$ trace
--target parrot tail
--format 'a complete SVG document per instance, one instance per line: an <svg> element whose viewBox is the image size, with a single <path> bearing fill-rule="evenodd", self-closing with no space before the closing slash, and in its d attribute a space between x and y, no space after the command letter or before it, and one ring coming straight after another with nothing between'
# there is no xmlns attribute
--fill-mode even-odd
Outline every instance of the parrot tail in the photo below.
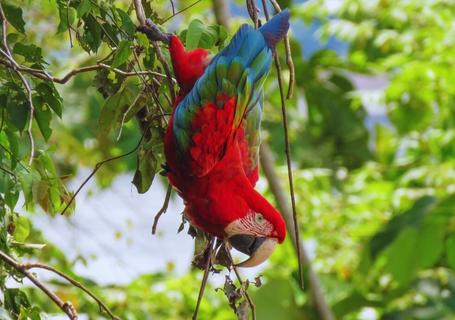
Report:
<svg viewBox="0 0 455 320"><path fill-rule="evenodd" d="M286 34L289 28L289 12L287 8L276 15L261 27L259 29L265 39L268 46L273 49L276 45Z"/></svg>

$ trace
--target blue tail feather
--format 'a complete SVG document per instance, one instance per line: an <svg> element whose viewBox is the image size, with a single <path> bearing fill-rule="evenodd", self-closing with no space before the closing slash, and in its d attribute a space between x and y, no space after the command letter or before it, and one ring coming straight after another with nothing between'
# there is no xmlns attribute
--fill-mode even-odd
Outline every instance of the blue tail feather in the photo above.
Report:
<svg viewBox="0 0 455 320"><path fill-rule="evenodd" d="M285 36L289 28L289 18L290 16L287 8L276 15L261 27L260 26L259 30L263 35L265 39L267 44L270 48L274 48L279 41Z"/></svg>

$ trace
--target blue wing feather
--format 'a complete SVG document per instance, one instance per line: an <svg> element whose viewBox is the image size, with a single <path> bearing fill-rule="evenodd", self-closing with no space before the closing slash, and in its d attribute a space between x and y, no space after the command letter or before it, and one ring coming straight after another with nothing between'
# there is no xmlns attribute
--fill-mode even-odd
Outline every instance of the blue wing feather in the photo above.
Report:
<svg viewBox="0 0 455 320"><path fill-rule="evenodd" d="M285 9L257 30L248 25L242 25L227 47L215 56L202 75L196 82L193 88L177 106L174 114L173 129L179 151L183 154L187 151L191 143L192 129L192 120L202 107L208 102L216 103L216 97L221 93L236 97L236 107L233 128L240 126L244 118L254 118L252 124L247 129L255 128L259 130L260 115L262 111L261 103L262 95L262 86L269 72L272 61L272 51L278 40L285 35L289 26L289 12ZM221 109L224 105L218 105Z"/></svg>

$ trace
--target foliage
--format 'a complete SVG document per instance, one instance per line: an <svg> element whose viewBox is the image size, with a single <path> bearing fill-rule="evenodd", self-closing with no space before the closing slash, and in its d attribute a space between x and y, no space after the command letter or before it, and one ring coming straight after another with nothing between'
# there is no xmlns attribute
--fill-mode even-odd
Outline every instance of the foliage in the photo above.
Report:
<svg viewBox="0 0 455 320"><path fill-rule="evenodd" d="M372 1L344 0L333 6L333 1L314 0L310 1L278 1L291 9L294 23L314 27L324 42L336 38L347 44L347 54L340 54L323 45L307 55L297 27L291 42L296 70L296 92L288 103L290 118L290 138L301 229L308 247L313 248L313 266L322 282L324 293L337 319L451 319L455 311L455 162L455 88L454 4L449 1ZM167 272L146 274L126 285L103 286L72 273L73 262L32 225L29 218L33 211L44 211L51 215L59 214L70 201L72 194L65 184L83 167L94 167L100 161L133 152L116 160L106 162L96 175L99 185L107 189L118 174L128 172L139 193L147 192L163 162L162 139L170 104L170 87L166 77L136 72L146 70L165 75L165 65L146 37L135 30L134 10L127 1L15 1L1 0L8 25L6 39L14 60L25 68L15 72L2 41L0 62L0 250L22 260L36 260L51 264L89 287L109 305L114 313L123 319L188 319L193 312L202 275L195 271L183 276ZM297 284L297 266L291 244L287 241L273 256L263 275L263 286L249 289L257 307L259 319L319 319L308 287L302 291ZM168 1L143 1L147 16L166 30L177 32L189 47L203 46L216 53L244 18L233 18L231 30L226 30L212 21L210 2L203 1L179 14L178 29L169 18L172 11ZM3 293L0 314L1 319L42 319L47 314L61 312L42 292L28 286L10 286L11 282L24 280L22 275L3 263L0 267L0 287ZM286 181L280 102L274 73L266 82L264 134L276 157L278 174ZM200 319L232 319L233 315L224 293L208 285L200 313ZM99 317L99 308L86 294L62 281L52 280L52 288L91 318ZM381 80L383 84L376 92L357 89L361 76ZM191 1L178 1L178 10L187 7ZM166 47L161 46L164 62L169 60ZM66 80L65 73L74 69L80 70ZM285 66L283 47L277 53ZM245 10L243 1L232 8ZM49 81L47 74L54 76L59 81ZM80 68L95 65L90 72ZM73 204L67 214L78 208Z"/></svg>

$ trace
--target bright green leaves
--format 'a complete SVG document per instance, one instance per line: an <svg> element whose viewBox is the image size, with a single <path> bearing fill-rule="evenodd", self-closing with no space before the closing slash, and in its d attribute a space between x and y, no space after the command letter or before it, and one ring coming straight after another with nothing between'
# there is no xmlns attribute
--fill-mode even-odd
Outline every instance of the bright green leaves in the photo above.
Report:
<svg viewBox="0 0 455 320"><path fill-rule="evenodd" d="M81 0L78 6L77 7L77 17L80 18L84 17L92 8L92 5L90 0Z"/></svg>
<svg viewBox="0 0 455 320"><path fill-rule="evenodd" d="M446 241L446 256L448 265L454 270L455 270L455 233L449 236Z"/></svg>
<svg viewBox="0 0 455 320"><path fill-rule="evenodd" d="M195 19L189 24L188 29L184 31L181 35L182 39L185 39L185 45L188 50L191 50L197 48L201 48L210 49L216 45L222 45L227 37L227 33L224 27L216 25L206 26L201 20Z"/></svg>
<svg viewBox="0 0 455 320"><path fill-rule="evenodd" d="M445 247L451 246L450 239L445 241L445 235L447 231L448 223L454 215L455 209L455 196L451 196L439 201L432 197L424 197L416 201L412 208L398 215L392 219L372 238L367 247L370 253L371 262L376 263L382 268L382 273L391 275L398 285L403 286L407 285L418 276L418 272L434 266L441 258ZM362 265L363 272L366 272L371 266L364 261Z"/></svg>
<svg viewBox="0 0 455 320"><path fill-rule="evenodd" d="M124 11L118 8L116 8L116 11L119 16L120 16L121 26L120 26L122 30L126 32L129 36L133 36L134 35L136 31L136 27L134 23L132 21L129 15Z"/></svg>
<svg viewBox="0 0 455 320"><path fill-rule="evenodd" d="M112 67L116 68L123 64L128 60L132 53L133 52L131 47L132 43L129 41L122 40L119 44L113 60L112 63Z"/></svg>
<svg viewBox="0 0 455 320"><path fill-rule="evenodd" d="M20 215L13 215L13 220L12 222L14 225L13 239L18 242L23 243L28 237L30 233L31 225L29 219L24 216Z"/></svg>
<svg viewBox="0 0 455 320"><path fill-rule="evenodd" d="M62 117L63 101L60 95L53 84L45 82L41 82L34 88L38 93L46 104L61 118Z"/></svg>
<svg viewBox="0 0 455 320"><path fill-rule="evenodd" d="M22 33L25 33L25 28L24 30L25 22L23 19L22 9L19 7L14 6L6 3L2 3L2 5L6 18L11 25L18 31Z"/></svg>

